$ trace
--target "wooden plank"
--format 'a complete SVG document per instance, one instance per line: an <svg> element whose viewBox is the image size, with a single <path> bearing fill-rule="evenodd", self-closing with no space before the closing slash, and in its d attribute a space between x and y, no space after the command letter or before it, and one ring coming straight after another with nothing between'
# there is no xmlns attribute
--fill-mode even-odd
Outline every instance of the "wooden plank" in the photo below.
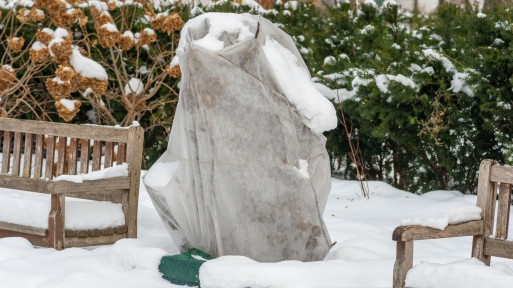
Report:
<svg viewBox="0 0 513 288"><path fill-rule="evenodd" d="M398 241L396 251L396 261L394 266L393 275L393 288L403 288L405 284L405 280L407 272L413 267L413 241L409 241L405 242L401 241Z"/></svg>
<svg viewBox="0 0 513 288"><path fill-rule="evenodd" d="M5 230L1 230L0 228L0 238L9 237L21 237L26 239L34 245L44 247L48 247L48 241L46 236L37 235L29 234L15 231Z"/></svg>
<svg viewBox="0 0 513 288"><path fill-rule="evenodd" d="M113 161L113 149L114 147L113 142L107 142L105 143L104 164L104 168L107 168L112 167Z"/></svg>
<svg viewBox="0 0 513 288"><path fill-rule="evenodd" d="M475 257L487 265L490 265L490 256L484 255L484 239L488 238L493 232L495 212L495 206L497 190L497 183L490 181L491 167L497 164L497 161L493 160L483 160L480 165L478 183L478 187L477 206L482 208L483 230L483 234L481 235L474 236L472 248L472 257Z"/></svg>
<svg viewBox="0 0 513 288"><path fill-rule="evenodd" d="M123 195L126 194L126 190L103 190L98 191L91 191L81 192L69 191L65 192L65 196L83 199L99 201L108 201L114 203L122 203L123 199Z"/></svg>
<svg viewBox="0 0 513 288"><path fill-rule="evenodd" d="M15 132L14 137L13 158L12 175L17 176L21 175L20 174L21 154L22 148L21 150L22 142L22 134L19 132Z"/></svg>
<svg viewBox="0 0 513 288"><path fill-rule="evenodd" d="M78 150L78 139L76 138L70 138L70 145L68 159L68 170L67 174L70 175L75 175L77 174L77 170Z"/></svg>
<svg viewBox="0 0 513 288"><path fill-rule="evenodd" d="M49 217L48 242L48 246L60 250L64 249L65 245L64 238L65 240L65 227L64 229L65 221L64 217L65 215L65 199L64 195L51 195L51 209Z"/></svg>
<svg viewBox="0 0 513 288"><path fill-rule="evenodd" d="M490 238L486 238L485 241L484 250L484 254L488 256L488 257L493 256L505 258L513 259L513 241L503 240Z"/></svg>
<svg viewBox="0 0 513 288"><path fill-rule="evenodd" d="M90 144L90 140L88 139L81 139L81 151L80 162L81 164L80 173L84 174L88 173L89 167L89 162Z"/></svg>
<svg viewBox="0 0 513 288"><path fill-rule="evenodd" d="M129 167L130 186L128 200L128 220L127 218L128 234L127 232L129 238L137 238L137 219L138 197L140 181L140 174L142 158L144 131L141 127L130 127L128 130L129 132L126 155Z"/></svg>
<svg viewBox="0 0 513 288"><path fill-rule="evenodd" d="M497 217L496 232L495 237L499 239L508 239L508 231L510 211L511 203L511 199L512 185L507 183L500 183L499 192Z"/></svg>
<svg viewBox="0 0 513 288"><path fill-rule="evenodd" d="M505 166L495 165L491 167L490 177L490 181L494 182L498 182L505 183L513 184L513 167L509 166Z"/></svg>
<svg viewBox="0 0 513 288"><path fill-rule="evenodd" d="M55 150L55 137L53 136L48 136L46 140L46 165L45 178L49 179L49 180L53 179L54 164Z"/></svg>
<svg viewBox="0 0 513 288"><path fill-rule="evenodd" d="M0 118L0 126L3 131L8 131L25 133L40 134L59 137L63 136L77 138L90 139L103 141L122 142L127 142L128 129L124 128L92 125L79 125L50 122L28 120L24 120L5 118Z"/></svg>
<svg viewBox="0 0 513 288"><path fill-rule="evenodd" d="M481 235L483 234L484 226L483 221L471 221L469 222L449 225L443 230L433 228L429 227L419 226L401 226L396 228L393 233L393 240L398 241L402 241L421 240L443 238L455 237L468 236Z"/></svg>
<svg viewBox="0 0 513 288"><path fill-rule="evenodd" d="M42 179L28 178L17 176L4 175L0 175L0 187L12 189L22 190L41 193L49 193L47 190L48 186L48 182Z"/></svg>
<svg viewBox="0 0 513 288"><path fill-rule="evenodd" d="M66 170L65 170L67 154L66 152L67 144L67 137L63 136L59 136L58 147L58 152L57 167L56 176L59 176L65 174Z"/></svg>
<svg viewBox="0 0 513 288"><path fill-rule="evenodd" d="M24 158L23 173L23 177L25 177L30 178L31 176L32 160L33 144L33 134L27 133L25 136Z"/></svg>
<svg viewBox="0 0 513 288"><path fill-rule="evenodd" d="M7 131L3 133L3 141L2 154L3 152L2 159L2 173L6 175L9 171L10 167L10 159L12 144L11 136L11 132Z"/></svg>
<svg viewBox="0 0 513 288"><path fill-rule="evenodd" d="M34 178L41 178L42 174L43 160L43 152L44 146L43 148L44 142L44 135L39 134L37 135L36 136L35 149L35 153L34 174Z"/></svg>
<svg viewBox="0 0 513 288"><path fill-rule="evenodd" d="M92 180L83 181L82 183L77 183L66 181L55 181L50 183L48 189L50 194L64 194L66 195L76 193L85 193L99 191L105 191L116 190L129 189L130 185L130 177L115 177L115 178Z"/></svg>
<svg viewBox="0 0 513 288"><path fill-rule="evenodd" d="M126 161L126 143L118 143L117 156L116 164L119 165L120 165Z"/></svg>
<svg viewBox="0 0 513 288"><path fill-rule="evenodd" d="M95 171L100 170L101 164L101 160L102 142L100 141L94 141L93 147L92 166L92 171Z"/></svg>
<svg viewBox="0 0 513 288"><path fill-rule="evenodd" d="M98 245L105 245L112 244L121 239L126 238L126 233L122 234L114 234L106 236L91 237L83 238L74 237L65 239L65 247L80 247Z"/></svg>
<svg viewBox="0 0 513 288"><path fill-rule="evenodd" d="M47 229L33 227L15 224L12 223L0 222L0 230L7 230L21 233L37 235L42 236L46 236L49 234L48 233Z"/></svg>

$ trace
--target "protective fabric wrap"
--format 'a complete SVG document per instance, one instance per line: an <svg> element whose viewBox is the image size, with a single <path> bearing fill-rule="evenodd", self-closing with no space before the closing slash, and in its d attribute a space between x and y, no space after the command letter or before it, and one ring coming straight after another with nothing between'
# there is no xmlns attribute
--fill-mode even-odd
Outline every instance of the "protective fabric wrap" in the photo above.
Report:
<svg viewBox="0 0 513 288"><path fill-rule="evenodd" d="M225 43L224 48L216 52L201 47L193 42L205 36L209 30L208 19L181 34L186 44L178 52L182 75L179 99L167 150L145 175L144 183L161 218L173 239L182 251L196 247L215 257L225 255L241 255L265 262L288 260L310 261L321 260L327 255L331 242L322 217L331 185L329 159L325 146L326 137L314 133L303 124L302 117L286 98L262 48L266 38L270 37L292 52L297 57L299 65L306 67L291 37L261 16L245 15L251 32L256 36L237 42L238 35L224 33L219 37ZM299 165L301 159L308 162L306 175ZM158 177L163 185L155 184L150 178Z"/></svg>

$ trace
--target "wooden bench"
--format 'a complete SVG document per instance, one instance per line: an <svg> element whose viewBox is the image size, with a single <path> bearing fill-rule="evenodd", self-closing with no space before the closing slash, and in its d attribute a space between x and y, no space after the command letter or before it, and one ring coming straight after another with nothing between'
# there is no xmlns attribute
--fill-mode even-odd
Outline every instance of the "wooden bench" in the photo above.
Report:
<svg viewBox="0 0 513 288"><path fill-rule="evenodd" d="M513 167L498 165L497 161L491 160L485 160L480 163L478 186L477 206L482 209L482 220L450 225L443 230L419 226L405 226L397 227L393 233L393 240L397 241L397 251L393 279L393 288L404 287L407 271L413 267L413 241L430 239L467 236L473 236L472 253L471 255L490 266L491 256L513 259L513 241L507 241L510 210L513 179ZM497 195L498 189L498 206L495 234L494 233L495 211Z"/></svg>
<svg viewBox="0 0 513 288"><path fill-rule="evenodd" d="M26 226L10 223L0 222L0 237L24 237L37 246L53 247L60 250L68 247L110 244L122 238L137 238L137 212L140 175L140 167L142 159L143 131L141 127L120 128L89 125L75 125L58 123L0 118L0 132L2 148L0 187L49 194L51 199L51 209L48 218L48 229ZM85 199L121 203L125 219L125 225L106 229L70 230L65 229L65 200L66 196ZM119 165L125 162L128 163L128 176L105 179L83 181L83 184L65 181L51 181L55 176L83 174Z"/></svg>

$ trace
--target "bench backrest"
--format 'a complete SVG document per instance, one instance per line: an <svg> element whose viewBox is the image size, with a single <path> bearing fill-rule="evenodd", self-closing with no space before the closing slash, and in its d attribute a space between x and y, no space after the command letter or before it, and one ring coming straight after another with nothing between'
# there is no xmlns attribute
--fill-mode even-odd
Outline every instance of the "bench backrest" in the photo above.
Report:
<svg viewBox="0 0 513 288"><path fill-rule="evenodd" d="M477 205L482 208L482 215L484 227L484 231L483 236L476 236L474 239L472 255L477 258L488 264L490 263L490 256L495 256L513 259L513 241L502 241L508 238L508 231L513 180L513 167L498 165L498 162L494 160L485 160L481 162L479 173ZM498 198L497 207L498 211L495 214L496 201ZM495 231L494 235L494 226L496 220Z"/></svg>
<svg viewBox="0 0 513 288"><path fill-rule="evenodd" d="M1 173L26 178L42 178L50 180L57 176L65 174L72 175L87 173L120 164L124 162L128 163L130 170L136 169L140 170L143 132L141 127L120 128L90 125L78 125L36 121L0 118L0 132L2 148Z"/></svg>

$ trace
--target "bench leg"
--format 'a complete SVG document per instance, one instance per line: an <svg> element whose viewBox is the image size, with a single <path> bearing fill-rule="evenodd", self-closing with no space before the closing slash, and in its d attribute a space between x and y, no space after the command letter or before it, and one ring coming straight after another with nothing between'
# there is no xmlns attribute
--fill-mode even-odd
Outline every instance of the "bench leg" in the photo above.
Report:
<svg viewBox="0 0 513 288"><path fill-rule="evenodd" d="M393 288L403 288L405 284L405 280L408 270L413 267L413 241L407 241L405 242L401 241L397 241L397 245L396 260L394 267L393 278Z"/></svg>
<svg viewBox="0 0 513 288"><path fill-rule="evenodd" d="M48 236L48 246L60 250L64 249L65 226L64 228L65 220L64 216L65 214L65 199L64 195L53 194L51 197L51 209L49 217Z"/></svg>

